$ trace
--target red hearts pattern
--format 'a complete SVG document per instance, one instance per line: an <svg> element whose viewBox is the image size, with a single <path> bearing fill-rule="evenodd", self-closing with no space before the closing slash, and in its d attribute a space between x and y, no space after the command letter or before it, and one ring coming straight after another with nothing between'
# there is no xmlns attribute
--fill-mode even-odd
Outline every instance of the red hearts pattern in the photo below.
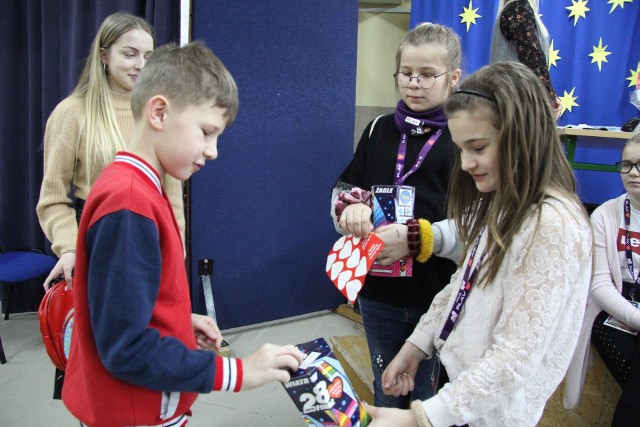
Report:
<svg viewBox="0 0 640 427"><path fill-rule="evenodd" d="M342 237L336 241L328 255L326 267L326 273L339 291L351 302L354 303L358 295L364 284L364 279L375 259L384 246L384 243L376 236L372 234L368 237L363 239L350 235Z"/></svg>

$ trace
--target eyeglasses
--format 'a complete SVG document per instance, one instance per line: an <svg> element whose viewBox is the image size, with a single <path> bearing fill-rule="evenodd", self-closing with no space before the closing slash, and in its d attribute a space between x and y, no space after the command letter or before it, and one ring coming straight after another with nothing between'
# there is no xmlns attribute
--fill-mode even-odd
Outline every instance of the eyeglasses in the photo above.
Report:
<svg viewBox="0 0 640 427"><path fill-rule="evenodd" d="M640 162L635 163L631 163L626 161L619 161L621 162L616 162L615 165L617 169L620 173L630 173L633 167L635 167L638 172L640 173Z"/></svg>
<svg viewBox="0 0 640 427"><path fill-rule="evenodd" d="M428 89L432 88L436 83L437 78L447 73L448 71L443 72L443 73L435 75L434 74L422 73L417 76L413 76L410 74L402 72L397 72L393 75L399 87L406 88L410 85L412 79L416 79L417 83L421 88Z"/></svg>

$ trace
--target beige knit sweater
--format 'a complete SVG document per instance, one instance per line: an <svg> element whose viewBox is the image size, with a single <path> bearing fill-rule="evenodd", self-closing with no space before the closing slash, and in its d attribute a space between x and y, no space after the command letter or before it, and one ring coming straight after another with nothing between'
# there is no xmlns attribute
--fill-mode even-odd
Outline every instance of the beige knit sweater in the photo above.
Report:
<svg viewBox="0 0 640 427"><path fill-rule="evenodd" d="M38 203L36 209L40 224L46 236L52 244L52 250L59 256L65 252L75 250L78 230L73 202L69 195L73 193L76 198L86 199L90 189L86 179L88 173L85 162L86 135L78 136L85 107L82 99L72 96L61 101L52 112L46 124L44 139L44 175ZM112 93L112 100L123 137L128 144L132 139L134 128L129 94ZM167 175L163 185L172 204L184 243L185 222L182 183Z"/></svg>

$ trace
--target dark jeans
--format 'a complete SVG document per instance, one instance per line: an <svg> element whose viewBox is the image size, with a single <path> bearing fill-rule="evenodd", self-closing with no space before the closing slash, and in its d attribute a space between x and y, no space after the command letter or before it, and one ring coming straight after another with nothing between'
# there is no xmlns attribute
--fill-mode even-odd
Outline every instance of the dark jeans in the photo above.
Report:
<svg viewBox="0 0 640 427"><path fill-rule="evenodd" d="M381 382L381 377L388 364L392 361L414 329L423 313L411 307L400 307L360 297L359 302L372 363L374 378L374 406L384 407L408 408L411 401L416 399L425 400L435 395L437 388L432 387L431 376L435 362L435 358L421 361L415 380L415 390L407 396L388 396L384 394Z"/></svg>

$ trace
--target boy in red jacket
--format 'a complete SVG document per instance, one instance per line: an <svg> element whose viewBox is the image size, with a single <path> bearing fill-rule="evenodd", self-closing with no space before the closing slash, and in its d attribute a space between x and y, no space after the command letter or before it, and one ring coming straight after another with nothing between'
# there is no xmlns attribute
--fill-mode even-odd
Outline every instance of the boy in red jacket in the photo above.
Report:
<svg viewBox="0 0 640 427"><path fill-rule="evenodd" d="M92 427L109 426L184 426L197 395L215 390L241 391L254 388L274 380L288 382L289 374L285 368L296 370L304 355L293 346L265 345L245 359L220 357L210 350L218 350L223 337L211 318L192 313L180 231L161 183L166 174L183 181L217 156L217 137L234 121L238 106L237 88L231 74L204 44L192 43L183 47L168 44L155 51L138 77L131 99L135 125L133 140L128 152L119 152L114 162L106 167L90 191L79 226L74 283L75 321L63 395L64 404L84 424Z"/></svg>

